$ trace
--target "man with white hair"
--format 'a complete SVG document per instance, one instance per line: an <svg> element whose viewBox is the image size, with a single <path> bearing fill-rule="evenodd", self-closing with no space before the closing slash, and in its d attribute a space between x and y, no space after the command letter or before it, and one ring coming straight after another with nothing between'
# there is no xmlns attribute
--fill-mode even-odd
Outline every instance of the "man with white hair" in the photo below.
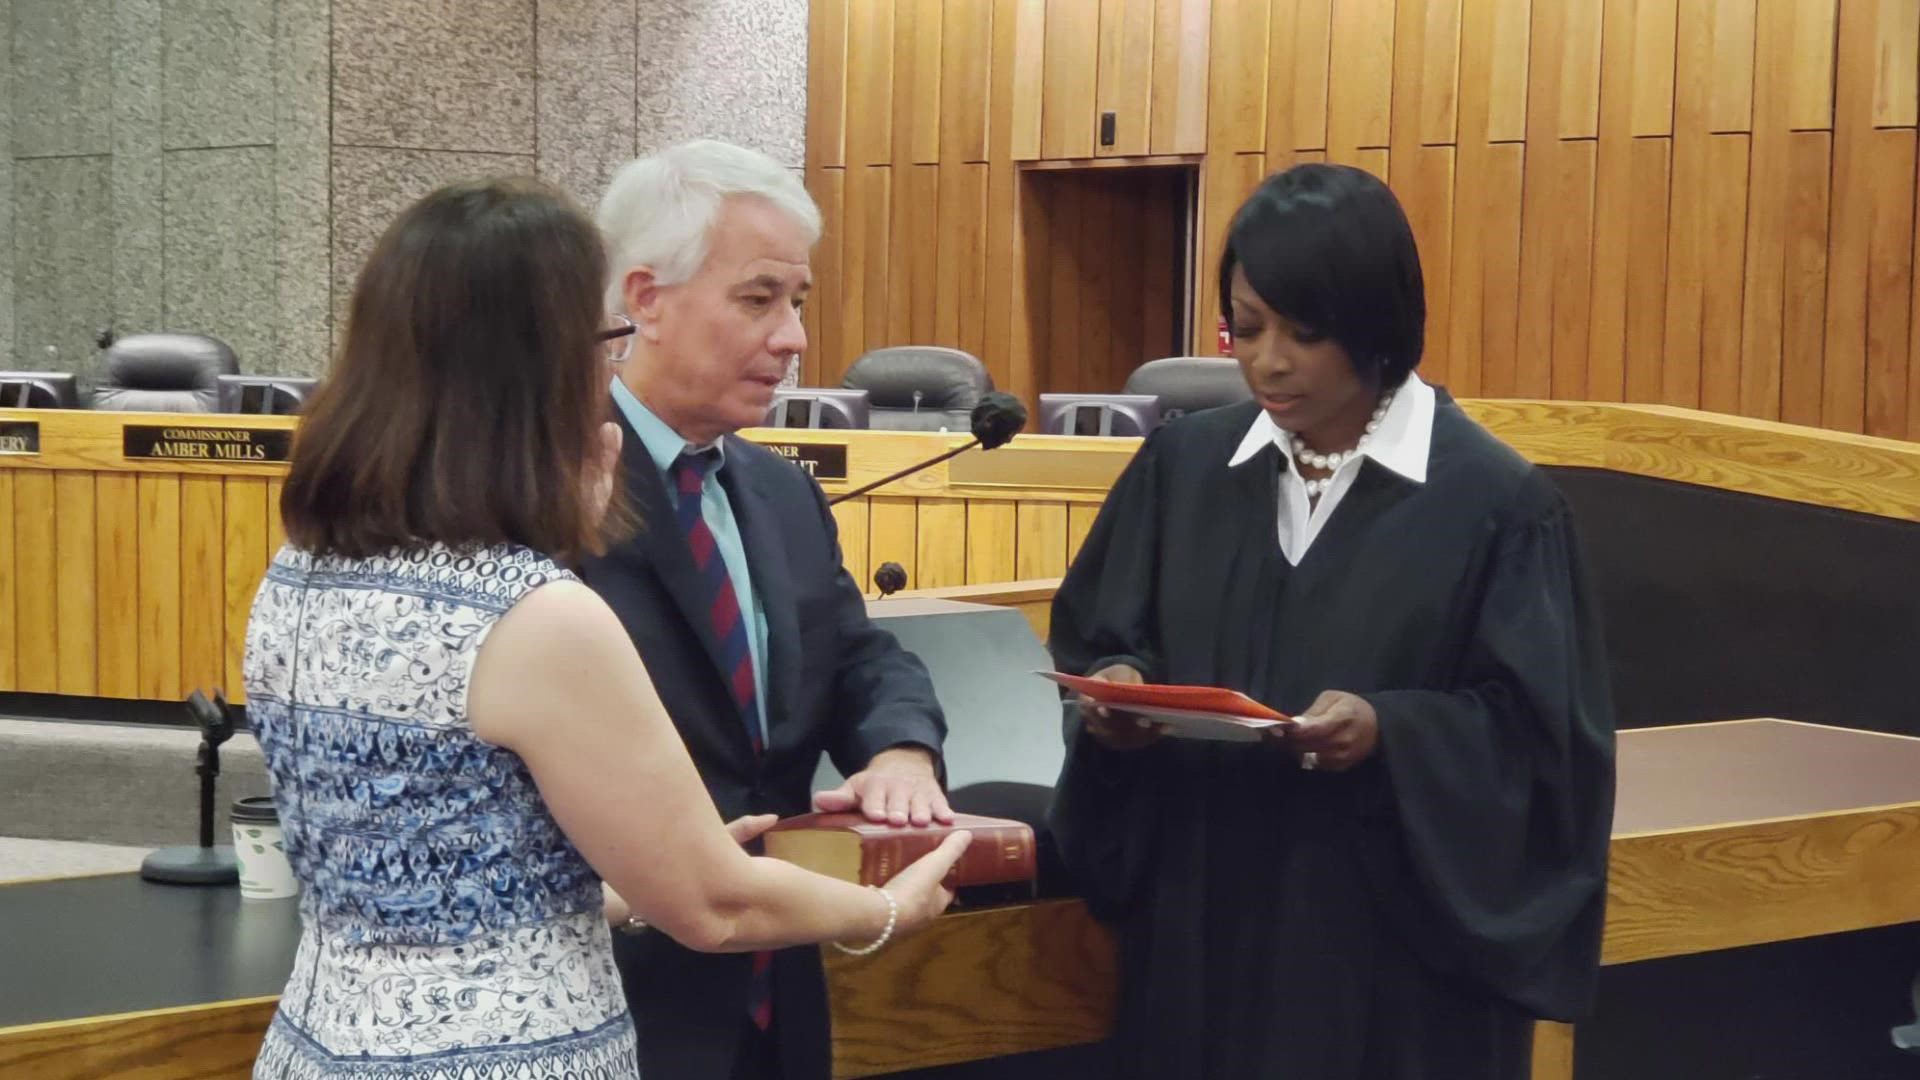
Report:
<svg viewBox="0 0 1920 1080"><path fill-rule="evenodd" d="M643 522L636 537L582 566L583 577L622 618L719 809L748 842L778 817L808 811L812 776L824 751L848 780L811 798L813 809L862 811L871 820L921 824L952 818L941 784L940 753L946 726L924 666L868 619L860 590L842 566L834 521L819 486L794 464L732 434L763 421L777 386L807 342L799 313L810 287L809 253L822 231L819 210L793 174L761 154L715 141L682 144L627 164L613 179L597 211L613 264L608 307L635 327L612 382L629 500ZM638 1029L642 1074L684 1080L825 1080L830 1064L824 977L815 947L731 957L695 953L638 924L616 937L616 954ZM677 827L671 822L635 822L636 843L653 829Z"/></svg>

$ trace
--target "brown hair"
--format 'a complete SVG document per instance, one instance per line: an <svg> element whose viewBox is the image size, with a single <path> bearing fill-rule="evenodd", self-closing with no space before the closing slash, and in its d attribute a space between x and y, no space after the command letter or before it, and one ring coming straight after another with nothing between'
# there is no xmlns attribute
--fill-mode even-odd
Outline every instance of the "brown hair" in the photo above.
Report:
<svg viewBox="0 0 1920 1080"><path fill-rule="evenodd" d="M315 553L362 557L438 541L456 547L512 542L564 561L600 551L624 516L611 507L604 518L595 491L610 376L599 351L606 258L596 229L560 190L531 179L497 179L444 186L406 209L385 231L358 277L342 349L300 423L280 507L292 543Z"/></svg>

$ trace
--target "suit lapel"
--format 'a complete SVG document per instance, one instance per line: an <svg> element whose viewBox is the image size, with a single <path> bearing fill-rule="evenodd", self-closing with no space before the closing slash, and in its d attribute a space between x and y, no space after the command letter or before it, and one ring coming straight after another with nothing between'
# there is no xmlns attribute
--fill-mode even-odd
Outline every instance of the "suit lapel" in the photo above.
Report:
<svg viewBox="0 0 1920 1080"><path fill-rule="evenodd" d="M750 458L738 446L738 438L730 436L728 464L721 474L741 534L756 600L768 627L765 655L767 700L764 704L770 744L778 743L790 727L779 724L793 699L800 678L799 629L793 576L771 493L767 489L766 468L788 468L784 462L750 464Z"/></svg>
<svg viewBox="0 0 1920 1080"><path fill-rule="evenodd" d="M624 555L654 572L703 646L716 677L724 678L720 648L713 631L709 602L700 586L699 577L686 539L679 528L675 508L657 466L623 414L618 418L623 430L622 464L626 475L627 489L641 520L638 534L622 548Z"/></svg>

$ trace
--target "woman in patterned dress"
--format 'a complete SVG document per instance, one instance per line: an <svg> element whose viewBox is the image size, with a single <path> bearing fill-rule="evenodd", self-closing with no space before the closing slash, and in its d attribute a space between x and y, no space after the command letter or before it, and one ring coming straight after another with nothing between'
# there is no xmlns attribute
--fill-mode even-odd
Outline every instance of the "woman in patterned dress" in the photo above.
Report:
<svg viewBox="0 0 1920 1080"><path fill-rule="evenodd" d="M648 924L699 950L751 951L826 940L870 943L922 927L952 900L940 881L967 843L962 833L876 891L747 854L739 845L772 819L721 823L625 631L607 606L564 568L575 556L600 550L625 515L612 508L620 433L607 416L605 257L593 225L554 189L534 181L497 180L444 187L403 212L379 241L357 283L343 349L301 425L281 507L290 543L276 555L254 604L244 665L250 716L268 760L291 863L302 888L303 933L293 972L254 1069L256 1078L625 1080L637 1076L633 1030L610 952L602 879Z"/></svg>

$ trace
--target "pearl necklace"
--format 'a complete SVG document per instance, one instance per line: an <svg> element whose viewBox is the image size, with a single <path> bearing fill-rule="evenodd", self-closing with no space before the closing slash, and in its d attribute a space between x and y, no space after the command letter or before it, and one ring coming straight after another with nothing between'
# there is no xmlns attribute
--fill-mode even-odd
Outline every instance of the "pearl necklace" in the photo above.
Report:
<svg viewBox="0 0 1920 1080"><path fill-rule="evenodd" d="M1291 439L1295 460L1313 468L1336 473L1343 465L1360 456L1372 435L1378 430L1393 400L1394 393L1389 391L1381 397L1357 443L1350 450L1325 453L1314 452L1299 434L1292 434ZM1317 498L1330 488L1334 476L1330 475L1325 478L1304 480L1308 498Z"/></svg>

